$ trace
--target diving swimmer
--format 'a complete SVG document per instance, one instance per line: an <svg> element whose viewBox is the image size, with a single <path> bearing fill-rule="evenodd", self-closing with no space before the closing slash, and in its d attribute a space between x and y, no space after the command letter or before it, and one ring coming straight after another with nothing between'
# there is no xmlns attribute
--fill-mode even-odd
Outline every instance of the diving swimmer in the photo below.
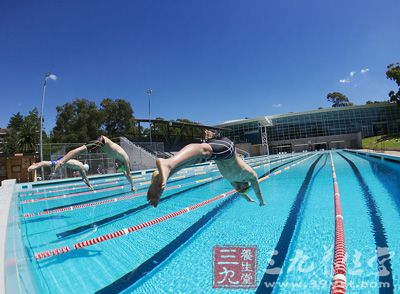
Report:
<svg viewBox="0 0 400 294"><path fill-rule="evenodd" d="M57 169L67 162L72 158L84 152L93 152L99 150L101 150L111 157L115 159L119 162L125 167L124 172L125 176L128 180L131 186L131 190L134 191L136 190L130 172L130 167L129 158L126 152L122 148L122 147L115 143L105 136L102 135L96 139L97 140L92 141L87 144L72 150L67 153L63 158L58 161L56 165L56 169Z"/></svg>
<svg viewBox="0 0 400 294"><path fill-rule="evenodd" d="M256 172L239 157L236 153L234 144L229 138L216 136L214 132L205 129L205 139L204 143L189 144L172 157L166 159L158 158L156 161L157 170L153 172L151 184L147 193L147 199L150 204L157 208L161 195L165 189L168 178L174 173L190 165L210 160L214 160L220 172L241 195L249 202L255 202L247 193L251 185L259 201L259 206L264 206L265 204L259 185Z"/></svg>
<svg viewBox="0 0 400 294"><path fill-rule="evenodd" d="M83 164L83 163L79 161L74 159L71 159L66 162L65 162L64 166L65 166L71 169L79 172L82 178L82 179L88 187L92 190L94 190L90 183L86 173L87 173L89 169L89 165L87 164ZM44 167L54 167L57 165L58 161L40 161L42 162L35 163L28 167L28 172L30 172L39 168Z"/></svg>

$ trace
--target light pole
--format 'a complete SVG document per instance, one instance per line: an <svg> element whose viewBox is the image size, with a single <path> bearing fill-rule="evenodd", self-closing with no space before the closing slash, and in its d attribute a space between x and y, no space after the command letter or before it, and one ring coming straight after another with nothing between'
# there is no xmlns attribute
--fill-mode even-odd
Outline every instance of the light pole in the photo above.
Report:
<svg viewBox="0 0 400 294"><path fill-rule="evenodd" d="M150 137L149 137L150 139L150 147L151 149L152 141L152 131L151 114L151 104L150 99L151 101L150 97L152 94L153 90L149 88L146 92L148 96L148 101L149 111L148 118L149 116L149 121L150 135L149 133Z"/></svg>
<svg viewBox="0 0 400 294"><path fill-rule="evenodd" d="M41 106L40 123L40 148L40 161L43 161L43 120L44 104L45 94L47 82L48 79L55 80L57 79L56 75L53 74L48 72L45 75L43 87L42 96ZM45 168L41 167L41 172L42 180L44 180L44 169Z"/></svg>

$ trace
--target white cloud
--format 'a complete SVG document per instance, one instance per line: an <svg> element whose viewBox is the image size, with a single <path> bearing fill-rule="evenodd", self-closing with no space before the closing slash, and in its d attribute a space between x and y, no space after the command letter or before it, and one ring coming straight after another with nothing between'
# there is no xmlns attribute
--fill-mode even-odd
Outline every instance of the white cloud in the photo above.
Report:
<svg viewBox="0 0 400 294"><path fill-rule="evenodd" d="M272 105L273 107L278 108L282 107L283 105L279 103L280 104L276 104Z"/></svg>
<svg viewBox="0 0 400 294"><path fill-rule="evenodd" d="M340 79L339 82L343 84L350 83L352 82L355 77L355 76L357 72L358 71L351 71L347 77L343 79ZM362 69L359 71L363 74L369 71L369 69L367 68L363 69Z"/></svg>

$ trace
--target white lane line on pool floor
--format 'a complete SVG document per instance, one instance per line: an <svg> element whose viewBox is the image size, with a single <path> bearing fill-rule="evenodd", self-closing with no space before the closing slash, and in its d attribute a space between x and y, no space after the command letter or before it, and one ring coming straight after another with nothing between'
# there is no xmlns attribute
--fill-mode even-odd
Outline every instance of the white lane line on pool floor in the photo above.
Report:
<svg viewBox="0 0 400 294"><path fill-rule="evenodd" d="M212 198L174 212L165 215L143 223L126 228L123 228L117 231L97 237L79 242L75 243L71 249L68 245L63 247L36 253L34 255L38 260L61 254L66 253L72 250L76 250L80 249L100 243L112 239L117 238L128 233L125 232L131 233L156 224L163 222L167 220L192 211L209 204L213 202L231 195L236 193L237 191L234 189L227 192L218 195ZM298 164L313 157L319 153L316 153L298 162ZM265 180L269 177L264 177L259 180L260 182Z"/></svg>

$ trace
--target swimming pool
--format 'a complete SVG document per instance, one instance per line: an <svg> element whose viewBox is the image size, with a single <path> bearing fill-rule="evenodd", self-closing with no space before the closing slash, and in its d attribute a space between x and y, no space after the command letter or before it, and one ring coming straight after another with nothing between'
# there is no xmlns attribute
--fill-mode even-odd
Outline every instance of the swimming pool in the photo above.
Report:
<svg viewBox="0 0 400 294"><path fill-rule="evenodd" d="M222 178L214 165L203 165L186 169L172 176L160 204L156 209L146 204L145 195L151 175L150 171L133 175L138 190L134 193L129 191L129 186L123 177L118 175L91 179L96 192L91 192L80 182L54 182L29 188L19 186L16 197L21 230L28 265L36 287L43 293L70 293L79 291L86 293L224 293L233 291L237 293L328 293L331 285L335 235L334 192L332 180L331 154L335 166L343 210L344 234L347 256L347 288L350 293L395 293L399 288L400 261L398 255L400 244L400 164L340 151L295 154L252 158L247 160L263 180L260 185L267 203L266 207L259 207L257 203L249 203L235 193L226 193L232 189L228 182ZM216 272L215 256L217 248L254 248L253 265L247 269L253 279L245 288L238 287L234 290L222 287L227 281L236 282L242 278L231 274L241 274L234 271L223 274ZM224 277L226 282L218 284ZM256 199L252 191L249 195Z"/></svg>

